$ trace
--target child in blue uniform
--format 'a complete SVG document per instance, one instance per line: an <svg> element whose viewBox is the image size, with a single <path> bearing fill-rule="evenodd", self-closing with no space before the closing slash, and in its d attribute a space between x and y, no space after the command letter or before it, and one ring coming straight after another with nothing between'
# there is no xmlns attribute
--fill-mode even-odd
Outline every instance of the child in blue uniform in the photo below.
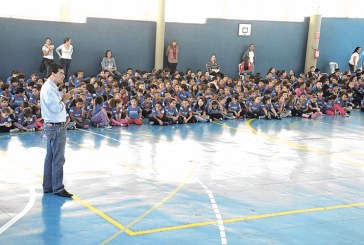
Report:
<svg viewBox="0 0 364 245"><path fill-rule="evenodd" d="M194 105L193 110L193 115L196 121L201 122L210 122L210 118L206 111L205 102L202 96L197 99L197 103Z"/></svg>
<svg viewBox="0 0 364 245"><path fill-rule="evenodd" d="M212 100L209 105L208 112L208 114L211 120L218 120L222 121L224 117L223 114L223 110L221 105L218 101L214 100Z"/></svg>
<svg viewBox="0 0 364 245"><path fill-rule="evenodd" d="M74 105L70 108L70 119L76 123L76 128L86 129L89 128L90 119L86 119L86 114L84 105L84 101L80 98L76 98L74 101Z"/></svg>
<svg viewBox="0 0 364 245"><path fill-rule="evenodd" d="M141 125L142 123L142 112L141 108L137 105L137 101L135 97L132 97L130 101L130 106L127 107L126 113L126 117L128 124L132 124Z"/></svg>
<svg viewBox="0 0 364 245"><path fill-rule="evenodd" d="M122 118L123 106L123 101L120 99L111 99L109 102L109 103L112 108L112 114L110 120L113 126L119 126L126 127L129 125L127 120Z"/></svg>
<svg viewBox="0 0 364 245"><path fill-rule="evenodd" d="M181 106L179 110L179 115L180 115L179 119L179 123L185 124L186 123L195 123L196 121L194 117L193 118L193 113L188 100L187 99L183 101Z"/></svg>
<svg viewBox="0 0 364 245"><path fill-rule="evenodd" d="M152 110L151 114L149 118L149 124L153 125L157 125L164 126L169 125L169 121L165 116L165 110L164 110L161 102L157 102L155 106Z"/></svg>
<svg viewBox="0 0 364 245"><path fill-rule="evenodd" d="M98 96L91 102L93 107L91 121L95 126L98 126L108 128L112 128L109 124L109 120L107 116L107 113L105 109L102 105L103 105L104 100L102 96Z"/></svg>
<svg viewBox="0 0 364 245"><path fill-rule="evenodd" d="M229 102L227 111L228 113L232 113L234 118L244 118L244 116L243 111L239 102L238 101L239 97L236 93L236 95L232 96L231 101Z"/></svg>
<svg viewBox="0 0 364 245"><path fill-rule="evenodd" d="M32 112L32 109L29 107L27 107L23 109L22 113L19 114L18 118L18 122L15 122L14 124L19 130L26 131L35 131L36 127L35 121L35 117Z"/></svg>
<svg viewBox="0 0 364 245"><path fill-rule="evenodd" d="M169 102L169 105L165 107L165 110L166 116L172 124L178 124L179 114L178 110L176 105L177 103L175 99L171 99Z"/></svg>

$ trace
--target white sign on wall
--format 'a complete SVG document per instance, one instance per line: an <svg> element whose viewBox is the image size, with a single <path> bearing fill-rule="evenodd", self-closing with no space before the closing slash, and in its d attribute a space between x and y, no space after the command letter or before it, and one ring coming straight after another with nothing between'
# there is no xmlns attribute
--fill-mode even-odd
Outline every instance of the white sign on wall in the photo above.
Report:
<svg viewBox="0 0 364 245"><path fill-rule="evenodd" d="M239 24L239 27L238 36L250 36L251 34L251 24Z"/></svg>

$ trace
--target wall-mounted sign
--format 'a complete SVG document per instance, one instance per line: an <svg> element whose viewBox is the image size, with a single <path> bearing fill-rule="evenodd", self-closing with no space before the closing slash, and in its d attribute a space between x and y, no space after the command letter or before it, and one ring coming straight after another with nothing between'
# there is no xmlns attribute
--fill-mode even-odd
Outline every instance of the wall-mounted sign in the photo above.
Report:
<svg viewBox="0 0 364 245"><path fill-rule="evenodd" d="M239 24L238 36L250 36L251 34L251 24Z"/></svg>

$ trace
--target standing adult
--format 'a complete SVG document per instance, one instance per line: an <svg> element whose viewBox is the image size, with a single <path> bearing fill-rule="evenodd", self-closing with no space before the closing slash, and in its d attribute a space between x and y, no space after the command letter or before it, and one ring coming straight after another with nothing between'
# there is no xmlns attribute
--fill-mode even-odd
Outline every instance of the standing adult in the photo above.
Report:
<svg viewBox="0 0 364 245"><path fill-rule="evenodd" d="M248 61L249 59L249 64L250 64L252 69L251 70L251 74L254 74L255 66L256 56L254 51L255 47L255 45L254 44L250 44L248 48L243 55L242 58L243 61Z"/></svg>
<svg viewBox="0 0 364 245"><path fill-rule="evenodd" d="M40 71L42 74L45 70L47 73L46 75L48 76L49 65L52 63L54 63L54 55L53 57L54 46L52 43L52 42L51 38L47 37L45 40L45 42L42 48L43 57L41 66Z"/></svg>
<svg viewBox="0 0 364 245"><path fill-rule="evenodd" d="M120 80L121 78L121 73L117 71L117 68L115 60L113 56L112 55L112 51L110 50L106 50L105 55L105 56L102 60L101 64L102 66L102 70L106 70L109 71L110 75L114 76L115 79Z"/></svg>
<svg viewBox="0 0 364 245"><path fill-rule="evenodd" d="M173 75L177 68L178 59L178 55L179 49L178 44L176 40L172 40L172 42L168 45L166 50L167 62L167 66L170 70L170 74L172 74Z"/></svg>
<svg viewBox="0 0 364 245"><path fill-rule="evenodd" d="M66 130L65 126L66 118L66 107L65 103L70 97L70 93L65 93L59 92L58 85L63 84L63 80L65 76L63 67L55 63L49 65L50 76L42 87L40 96L42 116L44 120L43 128L43 132L46 137L47 147L47 151L44 163L43 190L44 193L53 193L56 195L64 197L71 197L72 195L65 190L63 183L63 166L65 162L65 158Z"/></svg>
<svg viewBox="0 0 364 245"><path fill-rule="evenodd" d="M64 40L64 43L58 47L57 47L56 51L59 56L61 65L64 69L64 70L66 81L68 81L68 78L70 66L72 58L73 51L73 47L71 44L71 39L70 37L66 37Z"/></svg>
<svg viewBox="0 0 364 245"><path fill-rule="evenodd" d="M352 73L356 72L357 68L357 65L358 63L361 50L361 47L356 47L354 51L351 55L349 62L349 65L348 63L351 73Z"/></svg>

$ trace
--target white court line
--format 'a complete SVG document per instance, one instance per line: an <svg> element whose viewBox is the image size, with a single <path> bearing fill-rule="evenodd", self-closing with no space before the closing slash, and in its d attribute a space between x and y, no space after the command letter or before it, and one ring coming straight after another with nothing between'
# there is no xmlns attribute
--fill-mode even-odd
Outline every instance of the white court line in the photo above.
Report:
<svg viewBox="0 0 364 245"><path fill-rule="evenodd" d="M4 225L0 228L0 235L13 225L25 215L26 215L28 211L32 208L35 202L36 198L36 193L34 188L29 188L30 196L29 200L25 208L18 214L9 221Z"/></svg>
<svg viewBox="0 0 364 245"><path fill-rule="evenodd" d="M208 195L216 217L220 233L221 240L221 244L223 245L227 245L227 240L226 236L225 229L222 217L218 207L216 203L216 201L212 193L204 184L204 183L199 180L198 180L200 184L204 189Z"/></svg>

